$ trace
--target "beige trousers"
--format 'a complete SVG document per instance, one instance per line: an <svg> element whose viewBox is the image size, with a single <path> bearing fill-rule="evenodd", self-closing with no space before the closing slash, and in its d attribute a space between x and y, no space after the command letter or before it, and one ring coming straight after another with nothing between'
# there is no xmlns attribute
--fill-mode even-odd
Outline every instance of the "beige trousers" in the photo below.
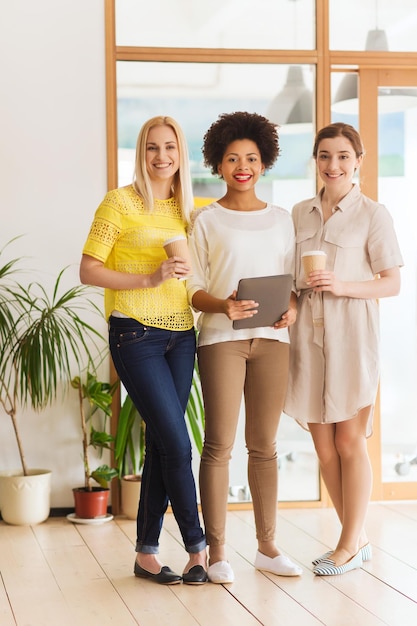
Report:
<svg viewBox="0 0 417 626"><path fill-rule="evenodd" d="M242 396L245 400L245 438L248 455L248 480L252 498L257 537L259 541L275 540L278 488L278 466L276 446L277 429L285 398L288 378L289 344L269 339L254 339L230 342L226 342L200 347L197 352L205 406L205 439L200 468L200 494L207 541L209 545L224 545L229 482L229 463L235 439Z"/></svg>

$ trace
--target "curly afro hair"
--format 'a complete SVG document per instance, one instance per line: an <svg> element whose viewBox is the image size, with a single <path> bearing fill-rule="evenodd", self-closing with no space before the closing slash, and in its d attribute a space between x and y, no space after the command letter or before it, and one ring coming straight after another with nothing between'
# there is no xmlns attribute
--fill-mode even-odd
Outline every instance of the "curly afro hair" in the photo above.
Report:
<svg viewBox="0 0 417 626"><path fill-rule="evenodd" d="M261 155L262 162L267 170L272 168L280 153L277 125L257 113L239 112L221 114L216 122L212 124L204 136L203 152L204 164L211 169L212 174L217 174L218 166L221 162L228 146L236 140L247 139L252 140L257 146Z"/></svg>

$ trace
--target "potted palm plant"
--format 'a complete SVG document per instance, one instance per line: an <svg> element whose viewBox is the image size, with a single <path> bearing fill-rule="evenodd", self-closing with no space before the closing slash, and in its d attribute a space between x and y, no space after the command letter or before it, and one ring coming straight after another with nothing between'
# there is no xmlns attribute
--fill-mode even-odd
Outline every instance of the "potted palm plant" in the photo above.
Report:
<svg viewBox="0 0 417 626"><path fill-rule="evenodd" d="M144 460L145 450L145 423L132 401L129 395L125 393L119 414L115 438L114 455L121 487L121 509L128 519L136 519L141 485L141 474Z"/></svg>
<svg viewBox="0 0 417 626"><path fill-rule="evenodd" d="M71 382L72 387L77 390L78 394L82 439L82 454L84 470L84 485L73 489L75 509L75 514L67 517L72 521L91 519L96 520L107 517L107 510L109 491L109 482L118 475L118 471L105 463L92 470L89 449L93 448L98 451L100 457L104 449L113 450L114 437L109 432L107 423L113 414L111 406L114 393L118 385L117 381L112 385L107 382L99 381L96 374L87 369L86 378L84 382L80 376L76 376Z"/></svg>
<svg viewBox="0 0 417 626"><path fill-rule="evenodd" d="M31 282L25 285L15 280L20 269L21 257L0 264L0 409L10 418L20 461L20 469L12 472L3 472L0 476L0 506L3 520L11 524L34 524L42 522L50 515L50 470L29 468L20 430L19 413L28 406L35 411L40 411L55 401L59 392L65 393L73 376L73 367L81 371L88 362L92 363L103 338L99 332L85 320L86 314L93 312L102 315L93 300L91 288L79 284L65 291L60 287L65 268L59 272L50 295L40 282ZM4 254L5 246L0 252L0 256Z"/></svg>

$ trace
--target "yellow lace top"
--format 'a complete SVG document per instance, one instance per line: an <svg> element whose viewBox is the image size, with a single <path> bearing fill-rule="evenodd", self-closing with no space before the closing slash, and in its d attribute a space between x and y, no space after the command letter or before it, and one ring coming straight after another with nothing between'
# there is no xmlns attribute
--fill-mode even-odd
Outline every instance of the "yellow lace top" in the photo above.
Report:
<svg viewBox="0 0 417 626"><path fill-rule="evenodd" d="M156 200L153 212L145 211L141 197L135 192L132 185L108 192L96 212L87 240L82 252L104 262L105 267L122 272L144 274L152 274L166 257L162 243L167 239L180 234L185 234L185 227L177 201L173 198L166 200ZM185 283L173 278L154 288L127 290L117 290L105 289L105 312L107 319L114 309L142 323L169 330L187 330L193 327L193 316L187 301Z"/></svg>

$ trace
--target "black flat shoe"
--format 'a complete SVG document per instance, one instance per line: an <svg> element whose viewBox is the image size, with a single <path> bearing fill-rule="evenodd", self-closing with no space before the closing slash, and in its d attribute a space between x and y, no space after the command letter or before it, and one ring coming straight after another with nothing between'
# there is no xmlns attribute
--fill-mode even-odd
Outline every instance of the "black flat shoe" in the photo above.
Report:
<svg viewBox="0 0 417 626"><path fill-rule="evenodd" d="M181 583L182 577L174 572L167 566L162 567L159 573L154 574L144 569L135 561L134 570L134 576L144 578L149 578L160 584L171 585Z"/></svg>
<svg viewBox="0 0 417 626"><path fill-rule="evenodd" d="M207 573L205 569L200 565L196 565L191 568L188 572L183 574L182 579L185 584L196 585L200 585L205 583L208 579Z"/></svg>

